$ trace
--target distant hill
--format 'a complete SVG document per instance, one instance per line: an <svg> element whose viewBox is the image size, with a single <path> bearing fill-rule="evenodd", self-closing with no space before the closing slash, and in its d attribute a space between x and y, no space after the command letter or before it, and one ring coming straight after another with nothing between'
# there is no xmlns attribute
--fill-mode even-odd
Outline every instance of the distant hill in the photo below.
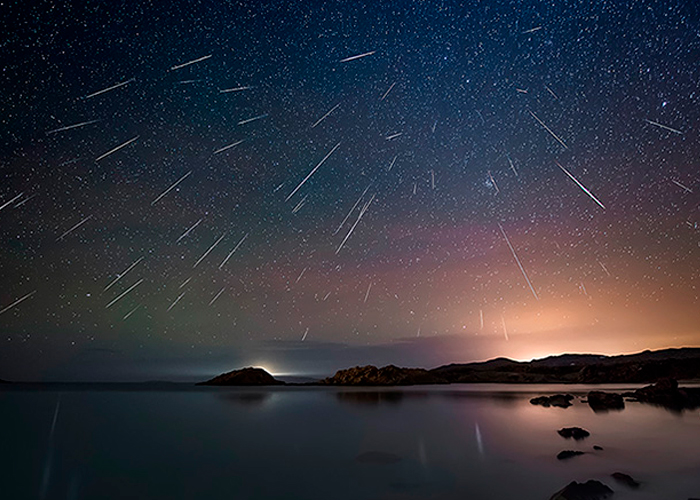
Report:
<svg viewBox="0 0 700 500"><path fill-rule="evenodd" d="M539 359L528 362L519 362L503 358L499 358L485 362L447 365L430 370L431 373L452 383L496 382L519 383L652 383L663 378L671 378L679 380L700 379L700 348L681 348L650 351L629 355L608 356L588 354L566 354Z"/></svg>

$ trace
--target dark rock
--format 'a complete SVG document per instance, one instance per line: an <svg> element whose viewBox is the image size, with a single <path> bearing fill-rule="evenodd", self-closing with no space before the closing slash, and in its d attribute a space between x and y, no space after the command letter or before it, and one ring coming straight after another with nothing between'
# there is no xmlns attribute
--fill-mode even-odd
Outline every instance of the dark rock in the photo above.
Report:
<svg viewBox="0 0 700 500"><path fill-rule="evenodd" d="M402 460L400 456L393 454L384 452L374 451L368 451L357 456L355 460L362 463L385 464L389 464L396 463Z"/></svg>
<svg viewBox="0 0 700 500"><path fill-rule="evenodd" d="M564 460L577 456L582 455L586 452L570 450L565 450L560 452L557 456L558 461L559 460Z"/></svg>
<svg viewBox="0 0 700 500"><path fill-rule="evenodd" d="M569 394L557 394L550 396L541 396L533 398L530 401L531 404L536 405L540 405L546 407L554 406L564 408L566 408L572 405L571 400L575 399Z"/></svg>
<svg viewBox="0 0 700 500"><path fill-rule="evenodd" d="M618 410L622 410L625 406L624 401L621 395L616 393L608 393L600 391L590 391L587 396L587 401L590 407L595 411Z"/></svg>
<svg viewBox="0 0 700 500"><path fill-rule="evenodd" d="M443 378L439 377L424 369L408 368L403 368L390 365L380 368L370 365L366 365L338 371L334 376L320 381L322 385L379 386L409 385L430 384L442 384L447 383Z"/></svg>
<svg viewBox="0 0 700 500"><path fill-rule="evenodd" d="M563 428L557 431L559 435L565 438L572 438L576 440L580 440L590 436L590 433L586 430L579 427L571 427L567 428Z"/></svg>
<svg viewBox="0 0 700 500"><path fill-rule="evenodd" d="M594 450L599 451L603 451L604 449L604 448L598 445L594 445L593 448Z"/></svg>
<svg viewBox="0 0 700 500"><path fill-rule="evenodd" d="M615 492L606 485L596 480L590 480L585 483L572 482L552 496L549 500L601 500L610 497Z"/></svg>
<svg viewBox="0 0 700 500"><path fill-rule="evenodd" d="M616 472L611 475L616 481L625 485L630 488L635 489L639 488L640 483L638 482L629 475L624 473Z"/></svg>
<svg viewBox="0 0 700 500"><path fill-rule="evenodd" d="M276 385L284 385L284 382L276 380L273 376L263 369L251 367L232 371L218 376L210 380L196 384L199 385L230 386L253 386Z"/></svg>
<svg viewBox="0 0 700 500"><path fill-rule="evenodd" d="M654 384L637 390L632 395L637 401L662 406L674 410L692 409L700 407L700 389L686 388L679 388L676 380L670 379L663 379Z"/></svg>

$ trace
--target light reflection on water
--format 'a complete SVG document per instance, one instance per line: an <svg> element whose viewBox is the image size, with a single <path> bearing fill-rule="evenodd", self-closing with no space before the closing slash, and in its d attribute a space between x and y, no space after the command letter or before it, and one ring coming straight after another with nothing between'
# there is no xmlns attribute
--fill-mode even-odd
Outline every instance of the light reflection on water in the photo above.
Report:
<svg viewBox="0 0 700 500"><path fill-rule="evenodd" d="M377 389L357 388L212 388L172 387L167 390L140 390L68 387L52 390L15 387L0 392L0 438L4 467L0 468L0 482L10 498L67 498L346 499L463 499L546 498L572 480L599 479L616 490L615 499L689 498L700 495L700 411L680 413L631 402L623 412L595 413L577 398L571 408L545 408L529 404L532 395L561 392L584 394L590 386L511 386L496 384ZM591 437L578 442L561 438L555 431L563 426L581 426L591 431ZM608 475L617 471L628 473L644 484L635 492L615 483ZM587 451L586 455L559 462L555 454L564 449ZM51 471L48 484L41 486L50 447ZM60 397L60 412L52 432L52 421ZM594 443L605 450L593 452Z"/></svg>

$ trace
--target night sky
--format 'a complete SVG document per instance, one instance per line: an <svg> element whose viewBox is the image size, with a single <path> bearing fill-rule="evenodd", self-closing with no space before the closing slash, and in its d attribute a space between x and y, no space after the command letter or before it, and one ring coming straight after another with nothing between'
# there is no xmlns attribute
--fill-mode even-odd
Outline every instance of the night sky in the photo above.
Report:
<svg viewBox="0 0 700 500"><path fill-rule="evenodd" d="M327 374L352 365L369 363L427 367L499 356L527 359L565 352L617 353L700 344L700 12L694 1L437 2L433 1L307 2L3 2L0 12L0 378L20 380L193 380L247 365L263 366L278 374Z"/></svg>

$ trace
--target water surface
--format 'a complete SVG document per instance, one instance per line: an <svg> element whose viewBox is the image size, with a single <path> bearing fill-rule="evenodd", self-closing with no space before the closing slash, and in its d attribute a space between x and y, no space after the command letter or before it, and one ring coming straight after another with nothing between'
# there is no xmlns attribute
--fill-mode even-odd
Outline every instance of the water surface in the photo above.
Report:
<svg viewBox="0 0 700 500"><path fill-rule="evenodd" d="M572 480L600 479L616 491L615 499L700 498L700 411L679 413L631 402L623 412L596 413L578 400L568 409L535 407L528 402L533 395L560 392L586 392L587 386L515 386L495 384L373 389L351 388L285 387L264 389L126 385L66 385L38 386L16 385L0 390L0 439L3 466L0 470L3 498L90 499L94 498L205 499L495 499L520 498L545 499ZM588 429L592 436L580 442L562 439L555 430L574 425ZM617 471L628 473L644 484L637 492L616 483L608 476ZM587 451L585 455L563 462L556 459L557 452L565 449ZM605 450L593 452L594 443Z"/></svg>

